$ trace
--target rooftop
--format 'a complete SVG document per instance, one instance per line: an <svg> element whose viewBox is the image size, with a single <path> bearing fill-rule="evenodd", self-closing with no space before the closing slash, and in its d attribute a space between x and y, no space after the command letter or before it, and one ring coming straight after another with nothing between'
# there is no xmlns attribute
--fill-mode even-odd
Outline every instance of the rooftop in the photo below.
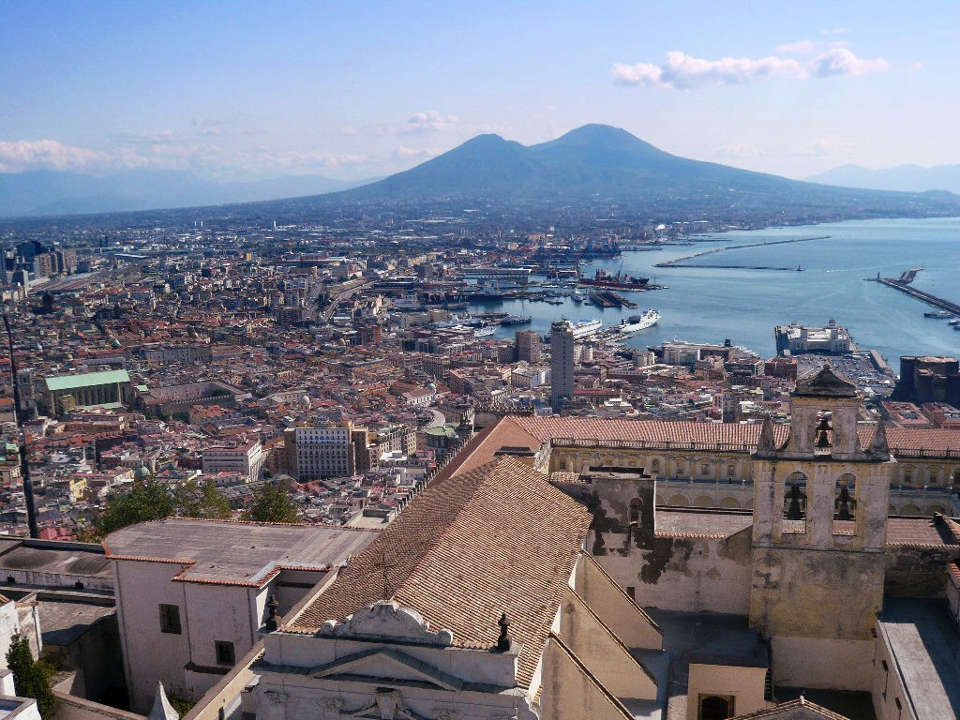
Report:
<svg viewBox="0 0 960 720"><path fill-rule="evenodd" d="M126 370L111 370L80 374L44 378L49 391L55 391L66 390L107 384L126 383L130 382L130 378Z"/></svg>
<svg viewBox="0 0 960 720"><path fill-rule="evenodd" d="M420 613L434 629L451 629L455 646L484 649L495 647L499 633L497 621L503 611L510 618L510 635L522 645L518 662L517 682L525 688L531 682L563 593L584 541L591 517L584 507L551 485L546 477L513 458L505 457L457 476L437 479L343 571L327 591L320 595L285 630L295 632L314 632L328 619L342 620L358 609L386 597Z"/></svg>
<svg viewBox="0 0 960 720"><path fill-rule="evenodd" d="M108 558L178 563L188 566L177 577L184 581L226 584L261 585L272 577L273 571L287 567L328 569L346 561L351 555L358 553L376 537L376 531L315 525L285 525L177 518L169 518L164 520L141 523L110 533L103 543Z"/></svg>
<svg viewBox="0 0 960 720"><path fill-rule="evenodd" d="M899 598L895 599L887 598L879 622L881 631L886 637L896 668L908 695L905 699L912 708L917 720L939 720L943 718L960 716L960 667L957 662L960 652L960 641L955 624L950 622L942 602L927 600Z"/></svg>

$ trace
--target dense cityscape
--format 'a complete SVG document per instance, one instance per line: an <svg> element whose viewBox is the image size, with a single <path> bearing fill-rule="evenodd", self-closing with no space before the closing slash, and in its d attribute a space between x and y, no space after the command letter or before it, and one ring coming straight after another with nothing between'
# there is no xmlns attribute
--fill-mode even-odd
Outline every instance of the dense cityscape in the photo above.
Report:
<svg viewBox="0 0 960 720"><path fill-rule="evenodd" d="M84 3L0 3L0 313L0 720L941 720L960 717L960 163L955 138L958 10L930 3L523 3Z"/></svg>

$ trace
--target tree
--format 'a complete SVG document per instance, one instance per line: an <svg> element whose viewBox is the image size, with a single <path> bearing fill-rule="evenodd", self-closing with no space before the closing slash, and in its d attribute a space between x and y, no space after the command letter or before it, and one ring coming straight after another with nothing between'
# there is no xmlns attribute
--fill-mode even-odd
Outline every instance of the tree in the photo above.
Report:
<svg viewBox="0 0 960 720"><path fill-rule="evenodd" d="M53 673L53 668L48 664L42 661L35 661L30 648L28 640L17 633L12 639L6 655L6 662L14 677L15 690L19 696L32 698L36 699L39 711L44 720L53 716L56 704L56 699L50 685L50 679Z"/></svg>
<svg viewBox="0 0 960 720"><path fill-rule="evenodd" d="M174 493L174 503L177 514L187 517L213 519L227 519L231 517L231 508L228 498L218 490L212 481L203 481L191 480L182 484Z"/></svg>
<svg viewBox="0 0 960 720"><path fill-rule="evenodd" d="M299 517L298 507L285 489L275 483L265 483L254 495L252 504L244 518L248 520L262 522L293 523L297 522Z"/></svg>
<svg viewBox="0 0 960 720"><path fill-rule="evenodd" d="M132 490L111 499L104 510L93 521L93 534L100 538L118 529L137 523L162 519L174 514L176 508L169 489L165 483L152 478L136 481Z"/></svg>

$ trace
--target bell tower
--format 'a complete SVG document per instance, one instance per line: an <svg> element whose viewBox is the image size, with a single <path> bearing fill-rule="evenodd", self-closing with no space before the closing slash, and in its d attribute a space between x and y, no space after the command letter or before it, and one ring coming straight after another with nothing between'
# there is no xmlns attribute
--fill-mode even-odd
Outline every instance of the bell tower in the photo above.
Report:
<svg viewBox="0 0 960 720"><path fill-rule="evenodd" d="M882 606L888 497L893 465L882 423L876 427L867 449L860 446L857 418L861 400L853 384L837 375L828 364L815 375L800 380L791 398L792 411L789 438L781 445L776 444L772 422L765 420L754 459L753 569L750 602L750 624L772 642L776 681L813 687L837 686L829 663L832 657L850 680L850 689L862 689L863 680L850 676L848 663L870 662L873 623ZM824 663L809 663L810 657L824 658Z"/></svg>

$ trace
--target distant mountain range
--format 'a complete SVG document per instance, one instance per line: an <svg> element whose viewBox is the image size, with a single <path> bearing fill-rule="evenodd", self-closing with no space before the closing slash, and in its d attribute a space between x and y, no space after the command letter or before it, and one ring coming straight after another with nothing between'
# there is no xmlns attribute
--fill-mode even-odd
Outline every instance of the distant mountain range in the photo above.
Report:
<svg viewBox="0 0 960 720"><path fill-rule="evenodd" d="M942 190L960 194L960 164L927 167L911 164L906 164L884 169L871 169L851 164L838 167L808 178L809 181L845 186L897 191L918 192L928 190Z"/></svg>
<svg viewBox="0 0 960 720"><path fill-rule="evenodd" d="M72 172L40 171L0 175L0 216L64 215L86 213L100 213L248 202L332 192L360 184L365 181L351 183L313 175L284 176L249 182L221 182L204 179L185 171L133 170L101 177Z"/></svg>
<svg viewBox="0 0 960 720"><path fill-rule="evenodd" d="M480 135L447 152L413 168L368 185L315 198L301 198L297 204L394 203L483 200L511 205L592 205L598 207L616 205L642 211L690 217L766 216L783 211L784 220L953 213L960 211L960 197L943 192L899 193L837 187L795 180L671 155L619 128L593 124L578 128L552 141L526 147L493 134Z"/></svg>
<svg viewBox="0 0 960 720"><path fill-rule="evenodd" d="M0 176L0 215L85 213L259 201L223 208L231 217L257 220L274 217L308 220L352 211L365 213L369 207L431 206L458 212L477 203L515 217L557 216L559 212L588 221L591 217L660 221L707 218L716 221L785 224L871 217L960 215L960 197L944 191L906 192L848 188L795 180L671 155L621 129L592 123L550 141L528 147L493 134L480 135L447 152L406 171L348 190L322 177L292 177L254 183L211 183L186 173L136 171L101 179L58 172Z"/></svg>

